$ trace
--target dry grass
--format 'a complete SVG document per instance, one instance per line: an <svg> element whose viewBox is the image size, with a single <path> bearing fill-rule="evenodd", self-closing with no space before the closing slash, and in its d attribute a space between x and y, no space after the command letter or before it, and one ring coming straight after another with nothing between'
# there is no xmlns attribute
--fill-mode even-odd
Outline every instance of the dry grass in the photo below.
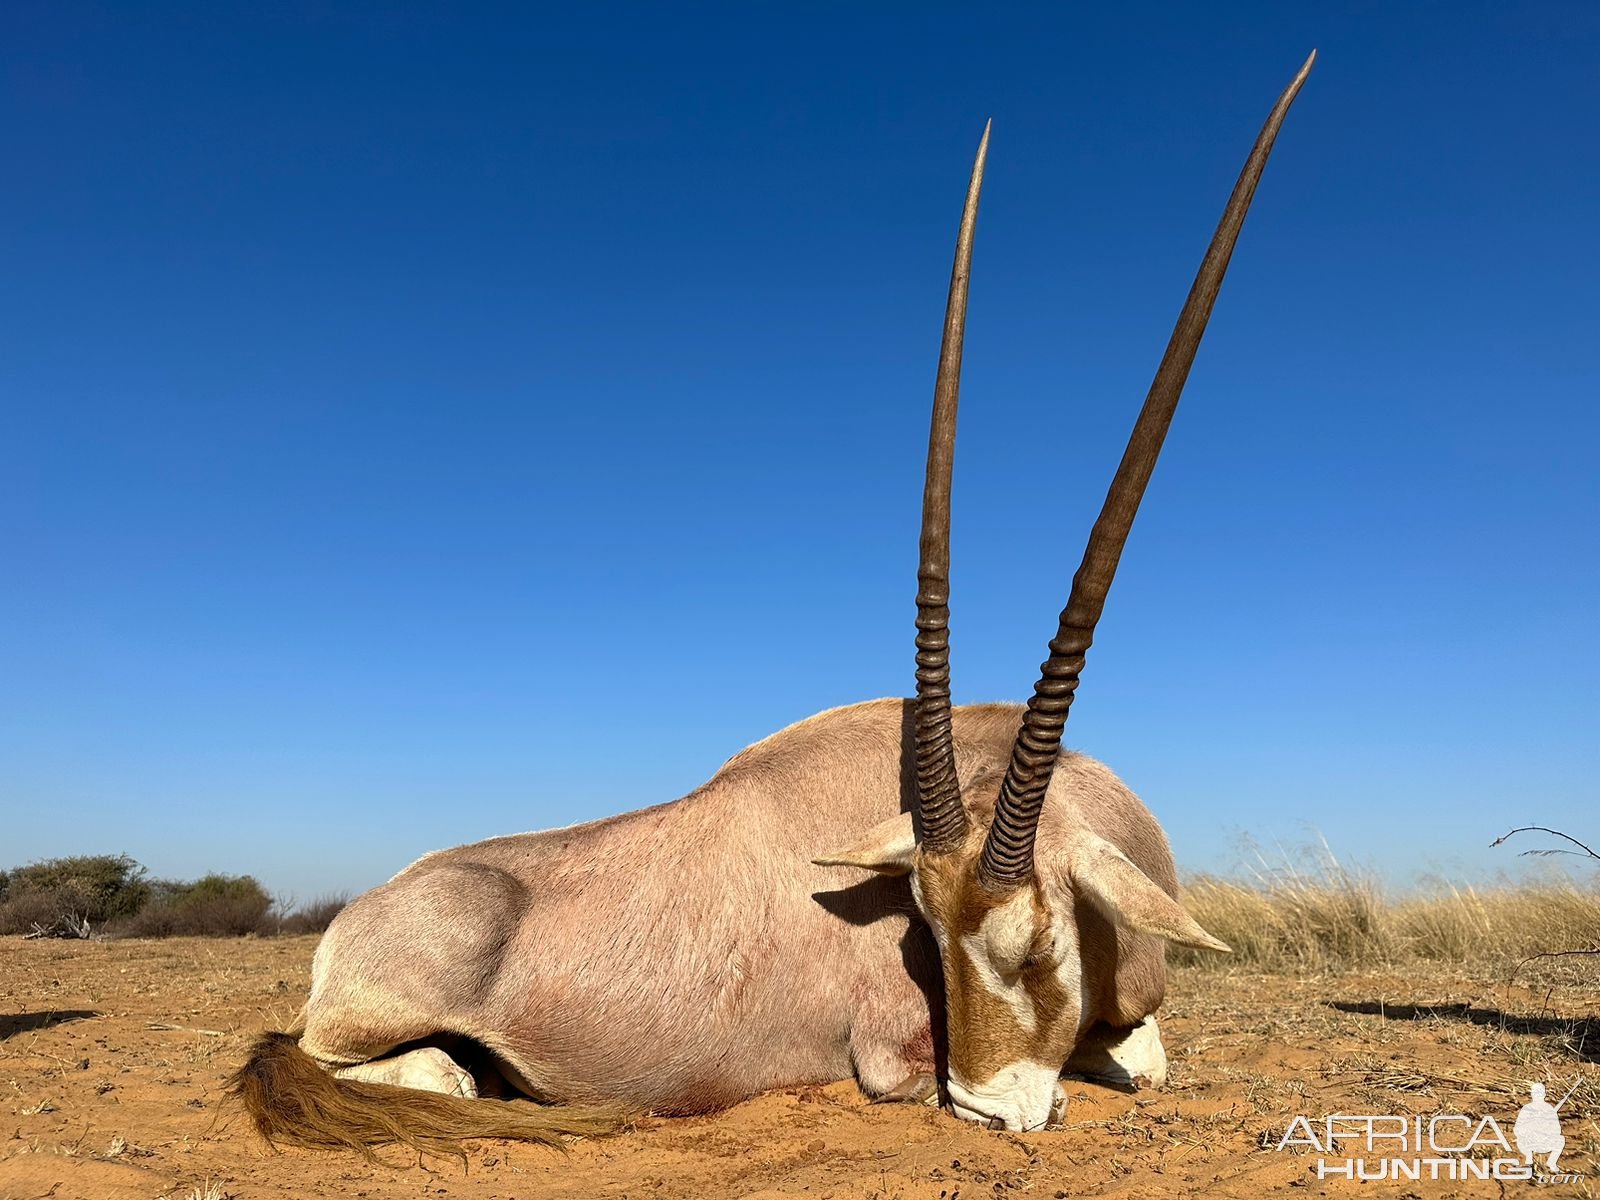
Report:
<svg viewBox="0 0 1600 1200"><path fill-rule="evenodd" d="M1600 951L1600 888L1559 874L1531 882L1480 887L1440 882L1403 894L1390 894L1370 875L1344 867L1323 847L1307 866L1269 866L1258 855L1256 868L1245 879L1197 878L1185 889L1184 904L1202 926L1234 948L1232 957L1174 948L1174 962L1220 968L1242 966L1269 972L1300 972L1397 965L1418 960L1514 970L1521 962L1554 952Z"/></svg>
<svg viewBox="0 0 1600 1200"><path fill-rule="evenodd" d="M186 1193L172 1193L159 1197L158 1200L233 1200L234 1194L224 1190L220 1184L207 1179L203 1184L193 1187Z"/></svg>

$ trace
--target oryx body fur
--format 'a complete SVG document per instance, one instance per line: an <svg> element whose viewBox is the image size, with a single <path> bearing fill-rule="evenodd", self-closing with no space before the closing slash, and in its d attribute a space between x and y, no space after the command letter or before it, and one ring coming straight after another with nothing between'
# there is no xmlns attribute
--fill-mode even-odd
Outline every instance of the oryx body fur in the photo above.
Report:
<svg viewBox="0 0 1600 1200"><path fill-rule="evenodd" d="M345 908L318 949L301 1047L330 1068L362 1063L441 1035L460 1035L487 1047L529 1095L565 1104L618 1103L639 1112L702 1113L775 1086L855 1077L874 1096L935 1067L935 1038L942 1022L938 951L903 879L808 863L844 829L866 830L910 809L908 701L879 700L824 712L783 730L733 757L706 785L671 803L577 827L504 837L430 854ZM1089 758L1069 753L1058 768L1040 840L1064 845L1074 828L1088 828L1116 845L1170 894L1176 888L1171 856L1157 821L1108 768ZM1081 1025L1133 1026L1161 1004L1164 988L1163 941L1148 934L1114 928L1103 914L1086 906L1079 936L1098 950L1083 962ZM1020 720L1020 705L961 706L954 712L957 768L965 782L1002 770Z"/></svg>

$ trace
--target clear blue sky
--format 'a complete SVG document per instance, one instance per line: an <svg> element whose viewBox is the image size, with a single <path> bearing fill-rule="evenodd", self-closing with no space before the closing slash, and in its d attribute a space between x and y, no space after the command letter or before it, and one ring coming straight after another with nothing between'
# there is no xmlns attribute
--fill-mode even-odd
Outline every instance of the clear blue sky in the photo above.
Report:
<svg viewBox="0 0 1600 1200"><path fill-rule="evenodd" d="M1162 817L1185 868L1228 868L1241 831L1294 845L1322 830L1339 853L1394 876L1523 868L1490 838L1531 818L1593 834L1600 747L1597 521L1600 12L1592 5L845 7L15 4L0 19L0 270L0 860L123 849L164 875L246 870L299 895L372 885L429 848L611 813L682 795L743 745L820 708L910 689L916 507L943 294L966 172L985 117L996 123L977 249L955 501L954 628L957 699L1025 698L1119 450L1227 192L1271 101L1313 46L1320 62L1280 138L1092 652L1067 741L1113 764ZM1058 554L1046 571L1017 579L1024 503L1042 493L1055 504Z"/></svg>

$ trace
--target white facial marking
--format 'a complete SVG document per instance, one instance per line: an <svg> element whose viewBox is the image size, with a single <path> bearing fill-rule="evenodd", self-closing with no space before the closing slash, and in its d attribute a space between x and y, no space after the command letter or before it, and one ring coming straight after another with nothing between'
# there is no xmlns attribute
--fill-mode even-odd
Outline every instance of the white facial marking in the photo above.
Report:
<svg viewBox="0 0 1600 1200"><path fill-rule="evenodd" d="M1009 983L998 972L989 958L984 940L981 934L963 936L959 942L961 951L966 957L971 968L971 977L989 993L1007 1005L1015 1017L1020 1028L1029 1033L1037 1031L1038 1020L1032 998L1023 987L1014 981Z"/></svg>
<svg viewBox="0 0 1600 1200"><path fill-rule="evenodd" d="M959 938L959 946L971 965L973 978L988 992L1008 1005L1023 1030L1032 1033L1038 1029L1038 1017L1032 999L1014 976L1008 980L1001 970L1018 970L1030 949L1035 932L1031 899L1026 893L1020 893L1014 899L991 910L984 918L977 932Z"/></svg>
<svg viewBox="0 0 1600 1200"><path fill-rule="evenodd" d="M913 870L909 877L909 883L917 909L926 919L927 915L927 908L922 888L919 874ZM936 938L941 936L940 931L929 921L930 928L933 928Z"/></svg>
<svg viewBox="0 0 1600 1200"><path fill-rule="evenodd" d="M971 1085L962 1081L952 1072L947 1083L953 1110L961 1118L986 1124L998 1119L1009 1131L1024 1132L1041 1129L1048 1125L1059 1104L1059 1068L1031 1062L1022 1062L1008 1066L982 1085Z"/></svg>
<svg viewBox="0 0 1600 1200"><path fill-rule="evenodd" d="M1083 969L1076 926L1071 920L1054 922L1051 931L1056 980L1071 1008L1082 1016Z"/></svg>

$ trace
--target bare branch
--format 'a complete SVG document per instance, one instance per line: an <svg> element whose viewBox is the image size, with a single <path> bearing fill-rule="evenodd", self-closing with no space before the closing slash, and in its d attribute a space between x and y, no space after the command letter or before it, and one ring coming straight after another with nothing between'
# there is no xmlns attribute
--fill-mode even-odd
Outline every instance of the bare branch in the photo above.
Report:
<svg viewBox="0 0 1600 1200"><path fill-rule="evenodd" d="M1587 857L1600 861L1600 856L1592 848L1568 834L1552 828L1540 826L1526 826L1513 829L1496 839L1490 844L1491 848L1501 845L1517 834L1528 832L1543 832L1562 839L1576 847ZM1527 853L1541 853L1537 851Z"/></svg>
<svg viewBox="0 0 1600 1200"><path fill-rule="evenodd" d="M1600 947L1592 947L1554 951L1540 952L1523 959L1516 964L1507 980L1508 984L1514 983L1517 976L1525 966L1535 961L1546 959L1579 956L1600 956Z"/></svg>

